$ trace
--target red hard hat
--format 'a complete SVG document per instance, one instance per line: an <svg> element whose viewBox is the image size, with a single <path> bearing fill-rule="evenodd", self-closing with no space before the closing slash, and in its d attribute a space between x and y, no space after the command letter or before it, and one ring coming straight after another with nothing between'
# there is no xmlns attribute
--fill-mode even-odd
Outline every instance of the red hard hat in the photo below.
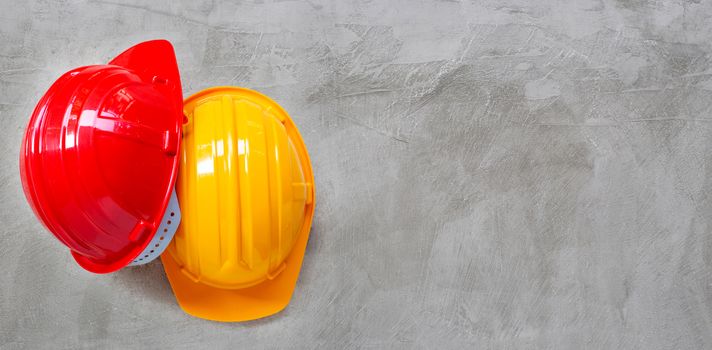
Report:
<svg viewBox="0 0 712 350"><path fill-rule="evenodd" d="M69 71L58 79L40 100L30 118L23 141L20 158L20 170L25 195L38 218L62 243L69 247L76 261L87 270L98 273L113 272L129 264L147 249L159 228L173 191L179 162L178 153L181 138L182 112L182 92L175 54L170 43L163 40L143 42L127 50L106 65L87 66Z"/></svg>

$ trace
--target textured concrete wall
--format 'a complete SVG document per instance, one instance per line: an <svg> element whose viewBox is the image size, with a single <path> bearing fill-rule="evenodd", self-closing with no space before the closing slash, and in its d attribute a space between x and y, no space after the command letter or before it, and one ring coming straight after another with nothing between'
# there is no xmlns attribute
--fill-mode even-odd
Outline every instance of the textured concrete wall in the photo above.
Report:
<svg viewBox="0 0 712 350"><path fill-rule="evenodd" d="M712 4L708 1L379 1L361 2L320 0L239 2L189 1L114 2L110 1L3 1L0 12L0 340L0 348L192 347L275 348L425 348L690 349L712 347L712 176ZM18 152L23 127L36 101L54 79L73 66L103 62L132 44L151 38L167 38L175 45L187 95L213 85L240 85L260 90L280 102L299 125L312 157L317 183L317 211L301 277L290 307L272 318L240 324L219 324L189 317L178 308L159 262L106 275L92 275L75 266L67 251L36 221L23 197L18 175Z"/></svg>

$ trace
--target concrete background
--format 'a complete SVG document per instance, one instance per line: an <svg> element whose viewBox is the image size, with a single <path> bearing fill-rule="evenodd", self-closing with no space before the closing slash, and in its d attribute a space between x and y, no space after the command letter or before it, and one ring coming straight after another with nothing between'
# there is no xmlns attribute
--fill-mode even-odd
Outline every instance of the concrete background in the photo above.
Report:
<svg viewBox="0 0 712 350"><path fill-rule="evenodd" d="M0 20L0 348L384 348L699 349L712 347L712 116L712 4L708 1L338 1L178 2L44 1L2 1ZM275 98L295 118L311 153L317 181L317 212L300 280L290 307L272 318L240 324L215 323L186 316L177 305L159 262L105 276L81 271L61 244L40 226L24 200L18 176L18 150L25 123L37 99L61 73L76 66L103 62L136 42L164 37L175 44L186 95L214 85L241 85L259 90Z"/></svg>

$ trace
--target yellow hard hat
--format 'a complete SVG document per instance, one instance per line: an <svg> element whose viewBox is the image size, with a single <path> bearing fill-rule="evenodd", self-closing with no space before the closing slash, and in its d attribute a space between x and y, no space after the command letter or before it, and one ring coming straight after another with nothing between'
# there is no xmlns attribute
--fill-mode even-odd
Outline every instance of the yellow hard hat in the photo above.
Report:
<svg viewBox="0 0 712 350"><path fill-rule="evenodd" d="M183 140L180 169L176 187L182 218L178 231L162 257L162 262L178 303L185 312L197 317L218 321L245 321L273 315L286 307L294 290L302 262L314 211L314 184L312 170L306 148L296 126L284 110L270 98L249 89L234 87L214 87L194 94L184 101L184 113L189 121L183 127Z"/></svg>

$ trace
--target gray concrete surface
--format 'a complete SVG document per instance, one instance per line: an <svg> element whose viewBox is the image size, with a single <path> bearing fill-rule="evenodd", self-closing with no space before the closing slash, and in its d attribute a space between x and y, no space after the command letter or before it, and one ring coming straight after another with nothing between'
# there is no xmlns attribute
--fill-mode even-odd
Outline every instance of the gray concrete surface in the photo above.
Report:
<svg viewBox="0 0 712 350"><path fill-rule="evenodd" d="M693 349L712 348L712 106L712 4L708 1L371 1L359 2L322 0L237 2L109 1L2 1L0 16L0 348L360 348ZM215 85L240 85L260 90L282 103L299 125L312 156L318 191L316 217L299 284L289 309L268 319L238 324L219 324L189 317L176 304L159 262L109 275L91 275L75 265L66 250L35 220L22 194L18 173L18 150L25 122L37 100L53 80L71 67L102 62L135 43L152 38L168 38L175 45L187 94Z"/></svg>

